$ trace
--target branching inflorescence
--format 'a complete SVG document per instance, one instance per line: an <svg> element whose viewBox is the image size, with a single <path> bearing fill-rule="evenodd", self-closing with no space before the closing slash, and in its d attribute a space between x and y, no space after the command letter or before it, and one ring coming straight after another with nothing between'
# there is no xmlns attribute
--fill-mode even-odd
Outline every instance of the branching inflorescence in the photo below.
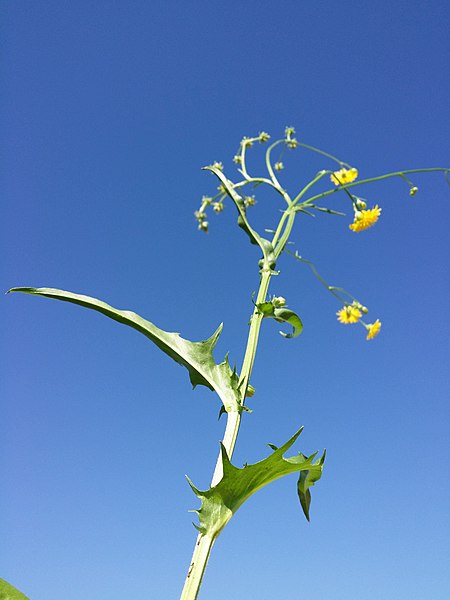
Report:
<svg viewBox="0 0 450 600"><path fill-rule="evenodd" d="M371 340L377 336L381 328L381 321L377 319L371 323L366 323L362 317L368 313L368 309L343 289L328 284L319 274L313 263L299 255L298 251L292 253L286 249L286 243L289 238L296 213L306 213L314 216L314 211L345 217L344 213L328 206L318 206L317 202L328 197L335 192L342 191L351 203L354 221L347 226L353 232L359 233L373 227L379 220L382 210L377 204L368 209L366 200L352 193L356 186L398 176L408 183L410 196L416 195L418 189L405 174L433 171L442 171L448 175L448 169L418 169L395 172L365 180L357 181L359 174L358 169L330 154L315 147L296 140L294 127L286 127L284 137L271 144L266 151L265 161L268 176L264 177L251 176L246 165L247 150L258 142L263 144L269 141L270 135L264 131L255 137L244 137L233 160L238 166L238 170L243 179L234 183L227 178L227 186L220 184L216 196L203 196L200 208L194 213L200 231L208 232L207 210L211 205L215 213L222 212L230 189L240 194L241 202L245 208L256 205L255 195L241 195L246 186L266 184L274 189L285 201L287 205L273 238L270 242L277 257L284 251L299 261L309 265L317 278L343 305L337 312L338 321L343 324L361 323L367 332L366 340ZM319 154L339 165L339 169L333 170L325 169L316 174L312 180L292 198L281 185L275 173L284 169L283 154L286 149L293 150L297 148L302 148ZM334 188L304 199L313 187L327 175ZM223 173L223 163L216 162L204 169ZM276 160L272 162L272 153L277 147L282 149Z"/></svg>

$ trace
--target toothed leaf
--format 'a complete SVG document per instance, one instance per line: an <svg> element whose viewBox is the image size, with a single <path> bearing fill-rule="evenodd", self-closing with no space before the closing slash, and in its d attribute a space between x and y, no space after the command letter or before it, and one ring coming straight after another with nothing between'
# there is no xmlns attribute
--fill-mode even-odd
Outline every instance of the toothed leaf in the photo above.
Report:
<svg viewBox="0 0 450 600"><path fill-rule="evenodd" d="M19 292L52 298L72 303L92 309L105 315L116 321L134 328L148 338L165 353L179 364L187 368L192 386L203 385L217 392L226 411L240 410L240 393L238 389L238 375L232 371L227 358L220 364L215 363L212 353L222 330L222 324L206 341L192 342L183 338L177 333L163 331L149 321L130 311L116 309L102 301L91 297L53 288L28 288L22 287L9 290L11 292Z"/></svg>
<svg viewBox="0 0 450 600"><path fill-rule="evenodd" d="M287 458L282 457L285 453L294 443L301 433L302 428L280 448L271 445L273 452L265 459L257 463L238 468L232 465L223 446L221 448L221 453L223 476L218 484L206 491L199 491L188 478L192 489L201 501L201 508L197 512L199 519L198 530L211 537L217 537L233 515L244 502L259 489L281 477L296 472L310 472L309 481L317 481L322 471L324 457L313 463L317 453L307 457L302 454Z"/></svg>

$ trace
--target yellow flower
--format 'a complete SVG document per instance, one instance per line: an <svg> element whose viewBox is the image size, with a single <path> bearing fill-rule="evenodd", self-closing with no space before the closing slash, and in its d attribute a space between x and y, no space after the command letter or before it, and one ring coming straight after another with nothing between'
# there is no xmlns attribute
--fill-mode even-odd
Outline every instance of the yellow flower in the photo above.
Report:
<svg viewBox="0 0 450 600"><path fill-rule="evenodd" d="M342 168L342 169L331 174L330 179L335 185L339 185L353 182L358 176L358 170L355 168L345 169L347 168Z"/></svg>
<svg viewBox="0 0 450 600"><path fill-rule="evenodd" d="M336 313L338 317L338 321L344 324L349 324L358 322L362 315L360 309L354 306L349 305L345 306Z"/></svg>
<svg viewBox="0 0 450 600"><path fill-rule="evenodd" d="M377 205L371 209L358 211L355 212L354 222L348 226L352 231L357 232L364 230L373 226L377 222L380 215L382 209Z"/></svg>
<svg viewBox="0 0 450 600"><path fill-rule="evenodd" d="M381 328L381 322L377 319L375 323L367 325L366 327L368 331L367 338L365 339L370 340L377 336Z"/></svg>

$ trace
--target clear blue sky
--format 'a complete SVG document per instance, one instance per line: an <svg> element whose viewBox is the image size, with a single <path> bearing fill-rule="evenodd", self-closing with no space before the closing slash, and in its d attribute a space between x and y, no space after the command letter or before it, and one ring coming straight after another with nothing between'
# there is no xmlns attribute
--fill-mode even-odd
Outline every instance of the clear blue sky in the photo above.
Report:
<svg viewBox="0 0 450 600"><path fill-rule="evenodd" d="M232 159L240 139L265 130L277 137L287 124L295 126L300 140L325 149L357 167L363 177L406 168L449 166L448 2L316 2L118 1L78 2L5 0L0 4L2 160L1 289L19 285L57 287L99 297L117 307L134 310L164 329L178 331L190 339L205 339L222 320L226 325L215 356L241 364L253 291L258 287L257 252L237 228L233 207L212 218L210 235L198 232L192 215L202 195L212 193L217 183L199 167L221 159L230 177L235 172ZM369 344L362 329L336 323L337 304L303 266L284 256L272 292L285 296L304 321L304 333L296 340L281 339L275 323L265 323L252 381L257 390L239 437L233 463L256 462L267 454L266 442L281 444L302 424L306 429L294 448L307 453L328 448L325 475L314 489L309 525L298 505L295 476L278 481L254 496L236 515L215 545L201 597L208 600L298 600L447 600L450 586L445 564L448 553L448 273L449 189L441 174L416 176L419 193L410 199L407 184L399 180L367 187L361 194L384 208L375 228L356 235L348 230L349 218L300 219L293 238L300 252L315 261L324 276L358 296L383 323L381 334ZM181 589L195 537L190 509L199 506L183 476L187 473L200 489L208 486L224 424L217 421L218 401L207 389L190 390L187 374L136 332L77 306L13 294L2 298L0 572L33 600L174 599ZM288 157L285 183L298 186L330 163L297 151ZM251 214L267 228L274 224L265 196Z"/></svg>

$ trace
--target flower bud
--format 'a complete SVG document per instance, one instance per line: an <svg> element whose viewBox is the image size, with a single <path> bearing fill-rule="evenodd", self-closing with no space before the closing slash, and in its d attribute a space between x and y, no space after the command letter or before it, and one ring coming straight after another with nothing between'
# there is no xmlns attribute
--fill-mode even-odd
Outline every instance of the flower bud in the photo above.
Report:
<svg viewBox="0 0 450 600"><path fill-rule="evenodd" d="M416 194L419 190L419 188L415 186L414 186L410 188L409 193L410 196L415 196Z"/></svg>
<svg viewBox="0 0 450 600"><path fill-rule="evenodd" d="M195 218L200 222L201 222L206 218L206 214L202 211L195 211L194 214Z"/></svg>
<svg viewBox="0 0 450 600"><path fill-rule="evenodd" d="M286 300L285 298L280 296L278 297L273 296L272 303L274 307L279 308L280 308L286 305Z"/></svg>

